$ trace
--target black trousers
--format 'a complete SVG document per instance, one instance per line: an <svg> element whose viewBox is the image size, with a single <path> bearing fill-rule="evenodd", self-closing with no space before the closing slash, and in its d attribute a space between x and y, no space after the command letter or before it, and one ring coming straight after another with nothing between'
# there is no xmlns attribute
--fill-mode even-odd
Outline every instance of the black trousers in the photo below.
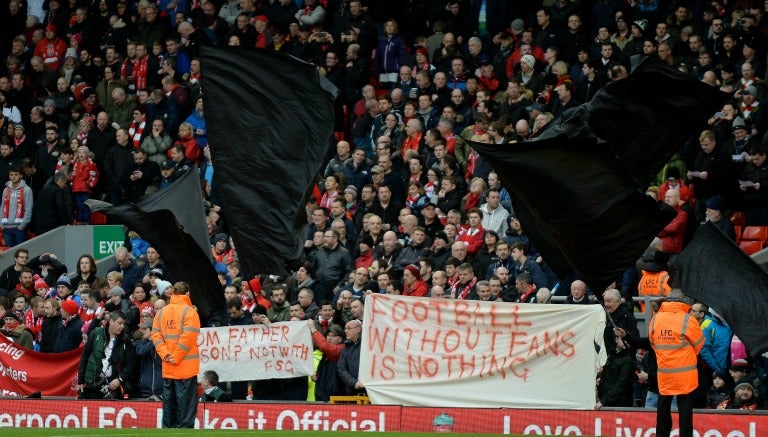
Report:
<svg viewBox="0 0 768 437"><path fill-rule="evenodd" d="M165 378L163 382L163 405L162 428L194 428L197 409L198 398L197 393L197 375L187 379L171 379Z"/></svg>
<svg viewBox="0 0 768 437"><path fill-rule="evenodd" d="M672 421L671 406L673 398L676 396L677 400L679 420L679 437L693 437L693 393L681 395L659 395L657 414L656 437L669 437L672 429Z"/></svg>

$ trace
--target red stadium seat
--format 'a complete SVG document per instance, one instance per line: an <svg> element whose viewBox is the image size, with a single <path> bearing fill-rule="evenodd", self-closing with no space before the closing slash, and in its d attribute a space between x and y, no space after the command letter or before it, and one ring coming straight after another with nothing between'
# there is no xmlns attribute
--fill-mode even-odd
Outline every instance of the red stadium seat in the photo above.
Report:
<svg viewBox="0 0 768 437"><path fill-rule="evenodd" d="M743 227L738 225L734 225L735 237L735 241L738 245L741 241L741 238L743 230Z"/></svg>
<svg viewBox="0 0 768 437"><path fill-rule="evenodd" d="M738 244L742 250L749 255L751 255L761 250L762 248L762 242L755 240L743 240Z"/></svg>
<svg viewBox="0 0 768 437"><path fill-rule="evenodd" d="M742 233L742 240L751 240L760 241L764 246L768 240L768 226L749 226L745 227Z"/></svg>

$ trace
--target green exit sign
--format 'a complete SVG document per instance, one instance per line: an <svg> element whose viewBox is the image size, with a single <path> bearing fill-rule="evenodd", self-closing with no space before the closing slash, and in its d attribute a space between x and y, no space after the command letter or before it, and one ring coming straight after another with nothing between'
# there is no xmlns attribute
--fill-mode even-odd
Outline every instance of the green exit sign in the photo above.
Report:
<svg viewBox="0 0 768 437"><path fill-rule="evenodd" d="M123 227L119 225L98 225L93 227L93 255L96 260L99 260L113 255L118 247L123 246L125 235L123 231Z"/></svg>

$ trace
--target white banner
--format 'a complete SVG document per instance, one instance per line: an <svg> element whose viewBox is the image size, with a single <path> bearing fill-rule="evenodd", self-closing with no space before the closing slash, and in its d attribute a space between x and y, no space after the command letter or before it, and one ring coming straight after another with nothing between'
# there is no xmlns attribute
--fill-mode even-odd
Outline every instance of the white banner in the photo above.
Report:
<svg viewBox="0 0 768 437"><path fill-rule="evenodd" d="M311 375L314 371L313 349L310 331L306 322L276 322L269 325L252 325L211 328L203 328L198 338L198 345L200 356L200 375L207 370L213 370L218 373L220 382L280 378L288 378Z"/></svg>
<svg viewBox="0 0 768 437"><path fill-rule="evenodd" d="M607 320L601 305L556 305L469 301L457 301L375 294L366 298L362 337L359 379L365 386L372 402L376 404L399 404L403 406L576 409L592 409L596 400L595 379L599 368L604 362L603 331Z"/></svg>

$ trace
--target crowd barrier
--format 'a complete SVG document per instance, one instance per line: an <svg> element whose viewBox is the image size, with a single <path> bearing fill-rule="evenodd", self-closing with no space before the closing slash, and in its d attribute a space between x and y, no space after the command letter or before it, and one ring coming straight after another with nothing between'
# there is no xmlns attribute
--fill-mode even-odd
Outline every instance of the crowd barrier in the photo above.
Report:
<svg viewBox="0 0 768 437"><path fill-rule="evenodd" d="M207 429L276 430L440 432L501 434L639 437L655 436L655 411L642 409L605 409L597 411L569 410L492 409L403 407L383 405L337 405L318 403L274 403L236 402L232 403L202 403L198 405L196 427ZM57 399L34 400L30 399L6 398L0 400L0 428L161 428L162 404L158 402L138 401L77 401ZM694 415L695 437L755 437L768 435L768 414L697 410ZM672 436L678 435L677 429L673 429Z"/></svg>

